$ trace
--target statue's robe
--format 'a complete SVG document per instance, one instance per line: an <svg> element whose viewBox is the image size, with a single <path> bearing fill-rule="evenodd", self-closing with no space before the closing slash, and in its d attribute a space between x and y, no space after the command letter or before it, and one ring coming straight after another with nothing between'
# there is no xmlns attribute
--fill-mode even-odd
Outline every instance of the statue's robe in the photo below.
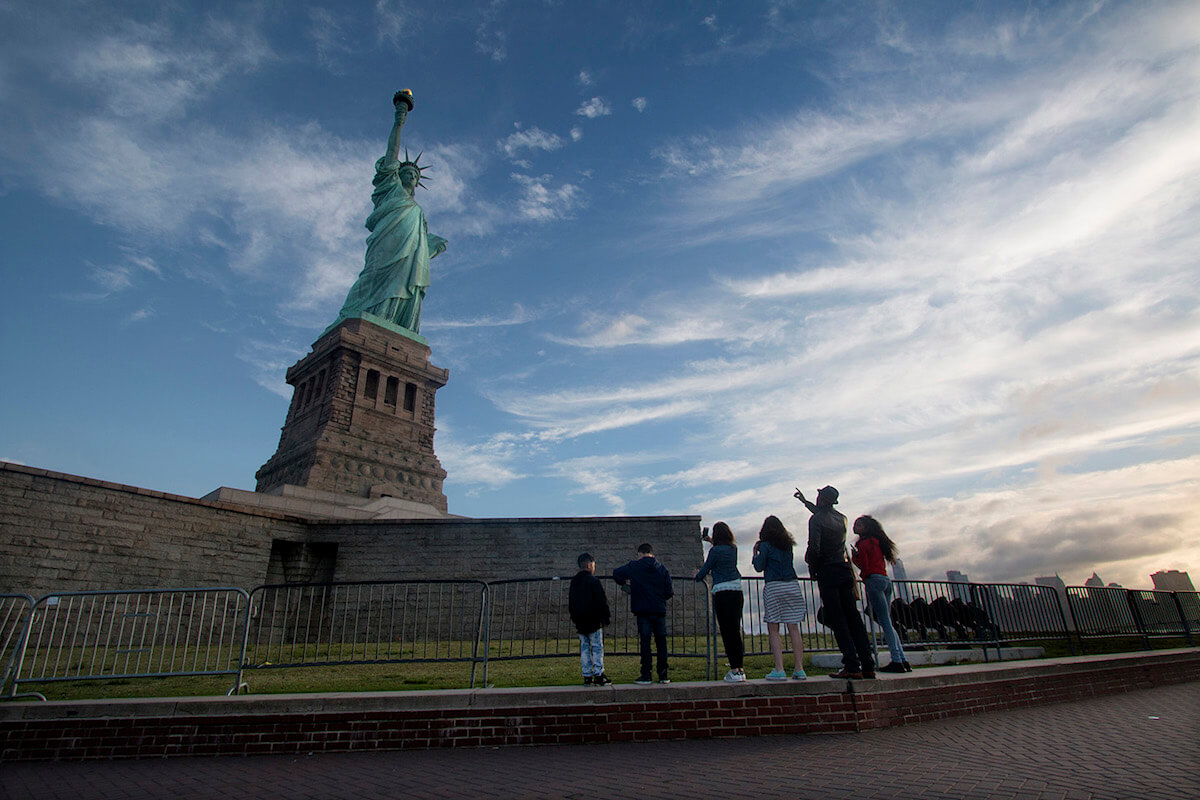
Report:
<svg viewBox="0 0 1200 800"><path fill-rule="evenodd" d="M412 331L419 332L421 305L430 280L429 260L445 249L446 240L428 233L424 212L398 178L402 162L395 161L387 165L382 157L377 163L372 198L374 209L366 221L369 233L364 268L351 289L335 323L368 313Z"/></svg>

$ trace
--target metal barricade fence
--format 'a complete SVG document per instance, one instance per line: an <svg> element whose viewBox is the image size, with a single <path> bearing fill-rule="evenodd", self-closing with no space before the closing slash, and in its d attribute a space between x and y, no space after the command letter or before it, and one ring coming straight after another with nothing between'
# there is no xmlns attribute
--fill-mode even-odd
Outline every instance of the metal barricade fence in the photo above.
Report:
<svg viewBox="0 0 1200 800"><path fill-rule="evenodd" d="M497 581L447 580L270 585L248 592L235 588L71 592L48 595L36 601L26 594L0 594L0 659L6 668L0 698L13 699L22 684L170 676L235 676L233 692L241 686L242 670L404 662L470 662L473 688L479 663L486 683L488 662L578 656L579 640L568 613L568 579L545 578ZM1065 591L1066 609L1054 588L1035 585L894 581L891 619L906 646L941 647L972 645L1000 648L1002 643L1065 638L1073 653L1070 618L1082 647L1086 638L1137 638L1149 649L1153 638L1186 638L1191 645L1200 626L1200 593L1069 586ZM704 658L708 678L714 677L723 648L711 609L709 586L681 577L674 581L675 596L667 603L670 658ZM633 656L640 652L636 620L629 612L629 599L609 577L601 577L613 615L605 631L605 655ZM747 656L769 654L760 576L743 578L743 637ZM809 614L800 626L808 652L837 651L832 632L818 622L819 594L814 580L801 578ZM886 646L871 613L860 603L873 642L881 652ZM790 649L786 626L781 626L785 649Z"/></svg>
<svg viewBox="0 0 1200 800"><path fill-rule="evenodd" d="M484 627L484 679L487 683L487 662L579 656L579 636L570 619L568 606L570 578L556 577L506 580L489 582L487 621ZM670 658L703 658L706 662L706 675L712 675L711 613L705 585L681 578L673 580L674 597L667 602L668 654ZM604 629L604 656L638 655L640 650L636 619L629 611L629 598L610 577L598 577L605 589L613 622Z"/></svg>
<svg viewBox="0 0 1200 800"><path fill-rule="evenodd" d="M0 685L0 697L11 698L16 696L15 678L28 632L28 626L34 601L31 596L23 594L0 594L0 661L4 670Z"/></svg>
<svg viewBox="0 0 1200 800"><path fill-rule="evenodd" d="M250 594L252 611L246 633L243 668L254 669L390 663L470 662L473 687L488 593L487 583L471 580L410 580L406 581L268 585L255 588Z"/></svg>
<svg viewBox="0 0 1200 800"><path fill-rule="evenodd" d="M13 679L14 692L19 684L146 677L239 675L249 596L242 588L214 588L72 592L45 595L31 609L24 646Z"/></svg>

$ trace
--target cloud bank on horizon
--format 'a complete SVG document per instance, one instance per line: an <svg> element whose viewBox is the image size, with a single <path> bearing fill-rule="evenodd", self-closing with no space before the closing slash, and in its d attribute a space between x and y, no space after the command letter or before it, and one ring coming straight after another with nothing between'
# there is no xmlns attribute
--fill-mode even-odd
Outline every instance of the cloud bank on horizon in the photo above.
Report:
<svg viewBox="0 0 1200 800"><path fill-rule="evenodd" d="M419 2L295 8L279 16L261 5L71 3L0 7L0 188L5 372L26 378L0 399L0 458L197 496L219 485L246 486L272 451L290 392L282 374L334 316L361 265L372 164L383 149L392 90L411 85L417 98L404 144L432 167L421 204L451 249L436 261L422 329L452 380L440 393L437 442L452 512L478 516L689 514L728 521L746 543L769 512L802 534L806 517L791 491L838 485L846 514L875 513L900 544L910 577L935 577L956 568L976 579L1017 581L1058 572L1071 584L1091 575L1140 587L1156 569L1200 569L1200 353L1200 12L1190 3L1060 3L957 5L868 3L813 10L778 1L655 12L632 2L598 9L504 1L470 4L452 16Z"/></svg>

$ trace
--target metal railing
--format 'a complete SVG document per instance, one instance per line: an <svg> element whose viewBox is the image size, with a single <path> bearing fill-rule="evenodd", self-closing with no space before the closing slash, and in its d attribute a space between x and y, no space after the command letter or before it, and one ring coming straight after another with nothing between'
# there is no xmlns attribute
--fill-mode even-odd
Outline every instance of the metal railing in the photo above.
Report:
<svg viewBox="0 0 1200 800"><path fill-rule="evenodd" d="M1200 592L1177 591L1173 593L1189 646L1194 645L1196 641L1195 633L1200 633Z"/></svg>
<svg viewBox="0 0 1200 800"><path fill-rule="evenodd" d="M971 598L967 608L969 614L967 625L972 628L977 640L990 639L996 648L998 657L1002 657L1001 646L1057 639L1064 640L1071 655L1075 653L1063 600L1055 589L1048 586L1024 584L969 584Z"/></svg>
<svg viewBox="0 0 1200 800"><path fill-rule="evenodd" d="M1193 631L1200 630L1200 603L1195 592L1170 592L1150 590L1132 590L1114 587L1067 587L1066 595L1081 650L1086 650L1085 640L1091 639L1138 638L1142 640L1146 649L1153 648L1153 639L1182 638L1194 645Z"/></svg>
<svg viewBox="0 0 1200 800"><path fill-rule="evenodd" d="M476 663L480 661L480 641L489 588L485 582L468 580L412 580L408 581L268 585L255 588L250 595L252 611L247 625L242 660L245 669L257 669L410 662L470 662L473 686Z"/></svg>
<svg viewBox="0 0 1200 800"><path fill-rule="evenodd" d="M764 612L763 594L766 581L760 576L743 576L742 589L744 598L743 617L743 640L746 655L761 655L770 654L767 626L763 620ZM800 578L798 582L805 600L807 611L806 619L799 625L806 652L818 652L838 649L832 631L817 620L818 610L821 605L816 581L810 578ZM787 625L781 625L780 630L784 652L791 651L792 645ZM714 633L718 647L721 639Z"/></svg>
<svg viewBox="0 0 1200 800"><path fill-rule="evenodd" d="M14 693L19 684L152 677L240 675L249 596L242 588L220 588L71 592L44 596L34 604L27 619L24 636L12 682Z"/></svg>
<svg viewBox="0 0 1200 800"><path fill-rule="evenodd" d="M129 591L65 592L34 599L24 594L0 594L0 660L5 670L0 699L42 695L17 691L24 684L151 677L234 676L233 692L241 688L244 671L355 664L458 662L470 665L470 686L475 686L479 665L486 685L490 661L578 657L580 643L568 612L569 579L545 578L495 581L443 580L268 585L249 592L231 587ZM1149 649L1155 640L1181 639L1193 646L1200 631L1200 593L1069 586L1064 592L1038 585L895 581L890 615L907 648L980 646L1000 653L1004 643L1063 641L1074 654L1074 643L1106 638L1134 639ZM669 657L705 660L705 676L715 678L721 646L706 584L679 577L668 610ZM613 620L605 630L605 655L636 656L640 649L635 618L628 611L628 598L608 577L602 578ZM768 654L760 577L743 578L743 630L747 656ZM818 622L819 596L814 580L801 578L809 613L800 627L808 652L837 651L831 631ZM885 647L876 622L866 613L869 634L878 649Z"/></svg>

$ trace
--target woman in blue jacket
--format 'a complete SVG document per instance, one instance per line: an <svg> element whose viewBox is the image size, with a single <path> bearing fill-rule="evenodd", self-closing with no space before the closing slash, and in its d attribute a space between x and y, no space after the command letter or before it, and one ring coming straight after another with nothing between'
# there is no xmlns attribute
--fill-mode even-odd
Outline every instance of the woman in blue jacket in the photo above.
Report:
<svg viewBox="0 0 1200 800"><path fill-rule="evenodd" d="M703 566L695 573L695 579L698 583L711 573L712 577L712 606L721 635L725 652L731 668L723 679L728 682L739 682L747 680L743 668L744 649L741 626L744 599L740 572L737 566L737 552L734 537L730 528L724 521L718 521L713 526L711 538L706 529L701 538L712 545Z"/></svg>

